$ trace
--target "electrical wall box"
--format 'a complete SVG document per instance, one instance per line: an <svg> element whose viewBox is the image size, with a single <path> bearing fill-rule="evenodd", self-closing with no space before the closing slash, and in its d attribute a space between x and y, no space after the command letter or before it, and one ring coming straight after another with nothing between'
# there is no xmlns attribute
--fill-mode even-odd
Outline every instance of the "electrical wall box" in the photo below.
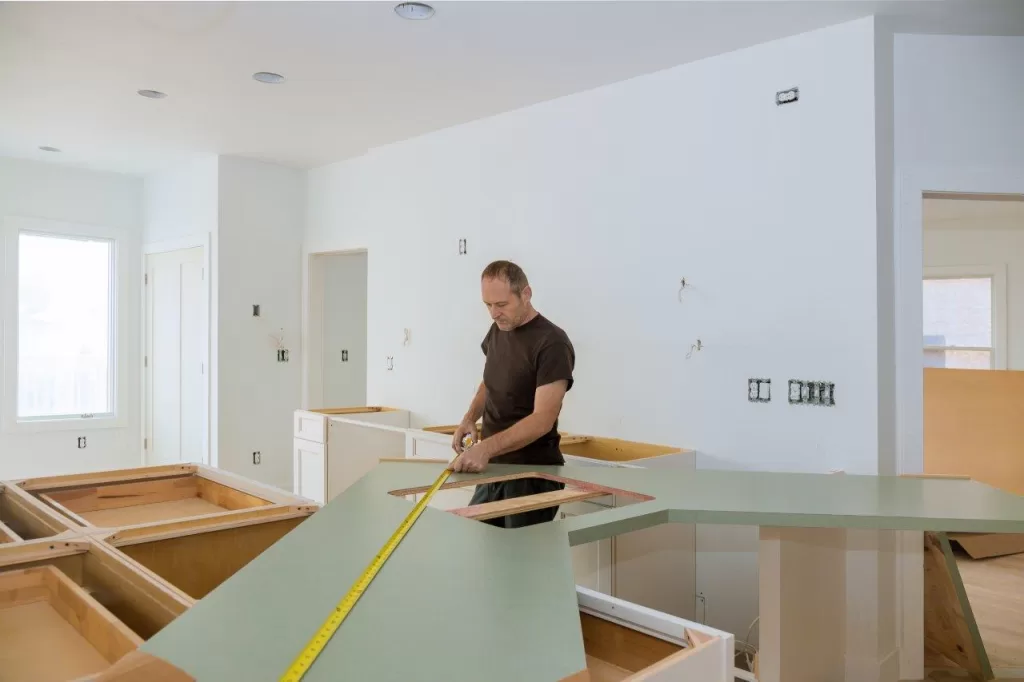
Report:
<svg viewBox="0 0 1024 682"><path fill-rule="evenodd" d="M829 406L835 406L834 393L834 383L828 382L794 380L789 381L789 404L803 404Z"/></svg>
<svg viewBox="0 0 1024 682"><path fill-rule="evenodd" d="M748 379L748 400L751 402L770 402L771 379L759 378Z"/></svg>

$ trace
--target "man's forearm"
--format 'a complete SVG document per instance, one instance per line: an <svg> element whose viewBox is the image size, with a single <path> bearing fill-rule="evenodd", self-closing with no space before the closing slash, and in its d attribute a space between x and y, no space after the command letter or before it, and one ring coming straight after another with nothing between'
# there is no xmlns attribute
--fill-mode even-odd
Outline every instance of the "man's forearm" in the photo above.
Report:
<svg viewBox="0 0 1024 682"><path fill-rule="evenodd" d="M463 419L463 422L475 423L482 416L486 398L486 389L483 383L481 382L468 410Z"/></svg>
<svg viewBox="0 0 1024 682"><path fill-rule="evenodd" d="M496 433L481 442L486 445L488 457L492 458L521 448L536 440L550 430L553 424L549 417L543 414L534 413L524 418L506 430Z"/></svg>

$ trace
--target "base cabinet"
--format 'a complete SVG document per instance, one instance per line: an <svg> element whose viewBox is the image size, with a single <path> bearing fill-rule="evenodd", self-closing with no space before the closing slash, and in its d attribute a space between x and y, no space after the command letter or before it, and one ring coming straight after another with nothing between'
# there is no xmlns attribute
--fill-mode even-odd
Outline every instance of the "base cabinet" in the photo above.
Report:
<svg viewBox="0 0 1024 682"><path fill-rule="evenodd" d="M370 470L381 456L404 457L405 430L409 423L409 412L394 408L374 407L350 407L295 411L293 421L293 492L324 505ZM362 429L360 425L377 425L381 429Z"/></svg>

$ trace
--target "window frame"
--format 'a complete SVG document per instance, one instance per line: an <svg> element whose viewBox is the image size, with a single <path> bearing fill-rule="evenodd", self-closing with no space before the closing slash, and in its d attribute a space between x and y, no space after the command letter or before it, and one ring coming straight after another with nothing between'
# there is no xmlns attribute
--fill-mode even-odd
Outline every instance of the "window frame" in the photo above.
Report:
<svg viewBox="0 0 1024 682"><path fill-rule="evenodd" d="M125 233L117 228L19 216L6 216L3 221L1 235L4 245L3 292L3 381L0 399L0 427L5 432L16 433L123 428L128 424L124 400L128 394L127 377L127 317L124 305L129 299L127 287L127 260L124 253ZM19 237L23 232L55 237L108 240L111 244L110 331L110 368L111 412L87 417L78 415L18 418L18 392L19 284Z"/></svg>
<svg viewBox="0 0 1024 682"><path fill-rule="evenodd" d="M1007 369L1007 347L1006 267L1005 262L985 265L924 266L922 283L929 280L952 279L991 278L992 282L991 300L992 304L992 344L991 349L993 360L990 369L1003 370ZM924 345L923 340L923 328L921 332L922 353L927 350L989 350L989 348L948 345Z"/></svg>

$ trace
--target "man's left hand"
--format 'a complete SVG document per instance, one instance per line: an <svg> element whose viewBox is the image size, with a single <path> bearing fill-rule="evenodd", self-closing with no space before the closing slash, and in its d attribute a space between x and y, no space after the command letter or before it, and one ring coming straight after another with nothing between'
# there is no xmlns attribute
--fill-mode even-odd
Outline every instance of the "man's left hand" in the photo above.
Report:
<svg viewBox="0 0 1024 682"><path fill-rule="evenodd" d="M456 472L473 473L479 473L486 470L490 457L488 449L482 442L473 445L463 452L452 462L451 467L452 471Z"/></svg>

